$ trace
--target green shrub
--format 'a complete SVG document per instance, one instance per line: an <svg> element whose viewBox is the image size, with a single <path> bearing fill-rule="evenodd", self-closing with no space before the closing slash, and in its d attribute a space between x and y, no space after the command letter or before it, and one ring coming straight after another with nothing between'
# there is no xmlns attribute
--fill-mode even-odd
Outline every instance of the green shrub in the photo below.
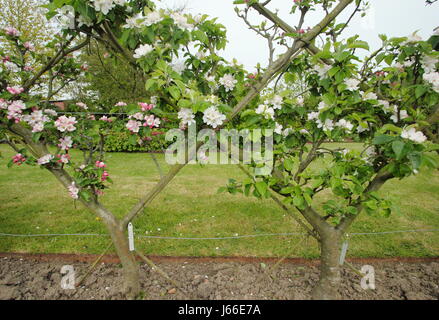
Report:
<svg viewBox="0 0 439 320"><path fill-rule="evenodd" d="M169 146L170 142L167 142L164 135L160 135L152 138L154 140L144 142L144 143L141 147L138 143L133 143L132 136L128 131L115 131L106 137L104 147L105 152L160 152L165 150Z"/></svg>

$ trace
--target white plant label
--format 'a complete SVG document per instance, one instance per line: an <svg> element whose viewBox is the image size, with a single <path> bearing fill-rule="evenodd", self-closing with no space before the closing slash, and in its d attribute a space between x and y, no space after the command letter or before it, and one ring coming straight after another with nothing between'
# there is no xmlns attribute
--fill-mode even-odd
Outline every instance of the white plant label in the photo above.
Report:
<svg viewBox="0 0 439 320"><path fill-rule="evenodd" d="M345 260L348 248L348 243L349 242L345 241L342 246L341 252L339 260L339 264L342 265L343 265Z"/></svg>
<svg viewBox="0 0 439 320"><path fill-rule="evenodd" d="M135 250L134 243L134 238L133 227L132 223L129 223L128 226L128 233L129 245L129 249L130 251L134 251Z"/></svg>

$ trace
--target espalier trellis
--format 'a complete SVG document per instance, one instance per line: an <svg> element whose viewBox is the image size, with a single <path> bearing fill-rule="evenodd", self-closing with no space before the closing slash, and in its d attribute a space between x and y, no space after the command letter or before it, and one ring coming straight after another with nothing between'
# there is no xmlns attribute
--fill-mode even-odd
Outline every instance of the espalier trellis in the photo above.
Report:
<svg viewBox="0 0 439 320"><path fill-rule="evenodd" d="M389 214L390 204L375 193L388 179L408 177L425 165L434 165L434 160L428 152L434 150L437 133L432 125L437 121L438 84L436 68L437 57L430 45L413 35L408 38L388 39L383 36L383 47L369 56L361 67L356 51L368 49L367 44L355 37L342 41L337 40L347 24L336 24L336 17L352 4L354 14L361 10L362 1L345 0L335 1L293 1L291 13L299 12L298 26L291 27L266 7L270 2L236 1L238 15L269 44L270 53L268 67L259 69L258 74L250 74L241 67L220 57L217 53L227 45L225 27L205 15L195 16L156 8L152 1L99 0L55 0L46 6L49 18L57 20L63 30L47 45L55 53L50 56L38 53L28 44L31 39L23 39L15 28L6 28L0 35L15 46L15 54L4 57L1 71L0 122L2 136L17 153L10 165L23 163L39 166L51 172L69 192L71 196L99 217L107 228L123 266L125 295L132 298L140 294L139 268L129 247L126 231L128 224L150 204L186 164L174 165L161 179L121 220L100 203L100 197L111 181L111 171L105 163L104 142L113 125L120 120L130 134L130 144L146 143L164 129L180 127L184 132L191 122L218 130L225 127L238 128L255 126L275 129L275 168L270 177L257 177L252 174L253 168L241 166L249 175L248 180L228 186L228 190L239 189L248 195L251 191L256 197L270 197L277 193L283 198L283 203L276 197L277 203L285 208L295 207L307 222L296 218L320 242L322 250L321 279L314 292L314 298L333 298L339 281L338 257L340 241L362 209ZM71 55L89 45L92 40L105 46L115 59L121 59L142 71L146 95L151 99L133 104L118 103L112 111L129 113L129 119L94 118L87 114L59 116L48 101L54 90L51 85L55 76L60 84L88 70ZM355 137L366 144L362 153L326 149L321 145L325 140ZM278 92L267 85L282 75L287 83L299 77L305 81L306 92L299 96L286 87ZM322 9L323 18L315 27L304 30L303 25L308 11ZM335 198L324 204L322 214L313 207L314 198L323 190L330 190ZM325 154L330 157L330 164L321 172L313 172L308 166ZM248 10L255 10L268 20L257 27L250 23L247 14ZM70 158L69 150L73 147L84 150L82 161ZM315 40L318 35L327 36L322 50L316 46ZM275 56L275 42L285 49L283 55ZM57 151L49 152L48 141L57 141ZM27 65L34 62L42 67L31 71Z"/></svg>

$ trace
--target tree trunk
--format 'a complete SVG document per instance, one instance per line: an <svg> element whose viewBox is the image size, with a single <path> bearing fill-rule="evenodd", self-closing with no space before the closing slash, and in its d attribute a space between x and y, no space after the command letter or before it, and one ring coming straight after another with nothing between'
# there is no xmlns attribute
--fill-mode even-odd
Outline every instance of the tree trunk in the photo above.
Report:
<svg viewBox="0 0 439 320"><path fill-rule="evenodd" d="M341 281L340 267L339 262L341 242L341 238L340 233L332 229L323 233L321 236L321 243L320 276L319 281L312 291L312 298L315 300L337 300L341 298L338 291Z"/></svg>
<svg viewBox="0 0 439 320"><path fill-rule="evenodd" d="M140 294L140 290L139 265L136 260L132 252L129 251L129 246L127 237L122 229L117 226L109 226L107 225L118 256L121 261L124 280L124 284L123 291L125 295L128 299L134 299Z"/></svg>

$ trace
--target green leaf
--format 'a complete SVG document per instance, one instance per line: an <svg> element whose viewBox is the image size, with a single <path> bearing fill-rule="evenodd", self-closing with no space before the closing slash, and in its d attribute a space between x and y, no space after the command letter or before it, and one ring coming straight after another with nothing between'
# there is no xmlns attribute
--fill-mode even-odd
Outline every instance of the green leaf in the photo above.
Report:
<svg viewBox="0 0 439 320"><path fill-rule="evenodd" d="M373 143L375 145L379 145L388 143L396 139L395 138L395 137L387 135L379 135L374 137L372 144Z"/></svg>
<svg viewBox="0 0 439 320"><path fill-rule="evenodd" d="M175 86L171 86L168 90L171 95L174 99L174 100L178 100L180 97L180 90L179 88Z"/></svg>
<svg viewBox="0 0 439 320"><path fill-rule="evenodd" d="M268 188L267 184L263 181L258 181L260 182L256 182L255 187L259 194L263 197L266 195Z"/></svg>
<svg viewBox="0 0 439 320"><path fill-rule="evenodd" d="M348 45L348 48L361 48L367 50L369 50L369 46L367 42L359 40L356 40Z"/></svg>
<svg viewBox="0 0 439 320"><path fill-rule="evenodd" d="M284 160L284 168L288 171L292 171L294 166L294 164L292 160L288 158Z"/></svg>
<svg viewBox="0 0 439 320"><path fill-rule="evenodd" d="M396 156L396 159L399 160L402 158L403 152L405 145L405 143L400 140L397 140L392 143L392 148Z"/></svg>
<svg viewBox="0 0 439 320"><path fill-rule="evenodd" d="M417 99L421 97L428 91L428 87L420 85L418 85L415 90L415 95Z"/></svg>
<svg viewBox="0 0 439 320"><path fill-rule="evenodd" d="M293 198L293 202L294 206L296 206L298 208L303 210L306 207L305 200L302 196L297 196Z"/></svg>

